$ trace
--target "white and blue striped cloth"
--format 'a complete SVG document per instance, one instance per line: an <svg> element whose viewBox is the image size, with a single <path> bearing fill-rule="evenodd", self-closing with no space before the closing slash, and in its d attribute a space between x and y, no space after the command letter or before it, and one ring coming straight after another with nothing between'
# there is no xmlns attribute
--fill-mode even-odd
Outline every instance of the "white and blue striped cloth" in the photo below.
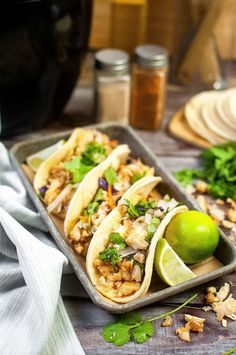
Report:
<svg viewBox="0 0 236 355"><path fill-rule="evenodd" d="M61 354L70 355L85 354L75 333L64 306L60 293L60 288L62 273L67 264L67 259L55 246L45 233L47 229L39 215L34 209L16 172L12 169L7 152L4 146L0 142L0 355L29 355L37 354L44 355L57 355Z"/></svg>

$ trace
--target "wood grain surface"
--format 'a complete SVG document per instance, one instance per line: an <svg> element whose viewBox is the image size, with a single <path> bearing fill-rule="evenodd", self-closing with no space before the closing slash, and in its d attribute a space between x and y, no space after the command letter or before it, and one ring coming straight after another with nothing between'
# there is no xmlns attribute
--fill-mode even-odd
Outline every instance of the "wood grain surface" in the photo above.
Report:
<svg viewBox="0 0 236 355"><path fill-rule="evenodd" d="M152 317L172 309L173 306L181 304L189 296L197 292L199 296L190 307L185 309L174 316L174 326L167 328L162 328L159 322L155 322L155 336L141 346L133 342L120 348L107 343L101 338L101 331L102 327L115 319L115 317L93 305L89 299L74 275L63 276L61 292L72 323L83 347L87 355L102 354L112 355L125 354L133 355L140 354L166 354L198 354L209 354L216 355L221 354L236 345L236 322L228 320L228 327L224 328L215 319L213 312L204 312L200 309L203 305L203 293L207 285L206 284L140 310L144 318ZM194 167L199 165L199 157L201 150L191 145L175 139L169 135L167 130L168 120L196 91L176 86L168 86L168 92L165 119L161 130L154 132L136 130L138 134L164 164L169 171L187 167ZM86 83L82 75L81 84L75 91L65 113L60 121L51 124L47 128L40 131L10 139L3 142L9 147L17 141L64 129L76 125L89 123L93 120L92 115L92 94L91 83ZM186 343L180 340L175 334L175 329L184 324L182 314L186 312L206 318L205 329L202 334L192 334L192 343ZM232 283L232 293L236 296L236 281L235 272L222 278L211 282L213 286L222 286L226 280Z"/></svg>

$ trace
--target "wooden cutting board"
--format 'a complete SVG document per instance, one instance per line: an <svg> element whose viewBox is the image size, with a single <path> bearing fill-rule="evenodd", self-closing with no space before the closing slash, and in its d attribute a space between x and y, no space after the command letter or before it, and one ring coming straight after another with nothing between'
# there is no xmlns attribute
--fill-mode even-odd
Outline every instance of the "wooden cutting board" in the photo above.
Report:
<svg viewBox="0 0 236 355"><path fill-rule="evenodd" d="M170 120L168 126L169 131L174 137L182 140L188 143L201 148L208 148L212 146L212 144L194 132L189 126L184 115L184 109L182 106L182 108L178 110Z"/></svg>

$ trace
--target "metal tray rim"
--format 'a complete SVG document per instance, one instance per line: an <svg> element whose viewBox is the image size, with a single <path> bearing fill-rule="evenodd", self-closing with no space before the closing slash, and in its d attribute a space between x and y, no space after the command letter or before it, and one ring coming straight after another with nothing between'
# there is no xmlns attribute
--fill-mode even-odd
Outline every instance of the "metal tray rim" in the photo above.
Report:
<svg viewBox="0 0 236 355"><path fill-rule="evenodd" d="M234 261L224 266L219 269L197 277L192 280L165 289L145 296L137 300L124 304L112 304L105 302L90 281L86 273L75 258L73 254L69 251L68 246L62 237L61 239L61 245L59 247L69 260L75 272L81 283L94 303L105 310L112 313L120 313L129 311L152 303L174 295L180 292L185 291L199 285L231 272L236 269L236 249L221 230L220 232L220 236L232 251L234 256ZM24 173L16 156L17 151L23 147L36 142L42 142L48 139L61 138L71 133L73 130L67 130L62 132L54 133L35 139L35 138L16 143L10 150L10 157L14 166L19 174L34 205L41 214L42 218L47 225L52 236L57 244L59 243L53 233L59 233L59 232L47 213L44 206L37 196L32 185ZM114 127L121 128L128 131L128 132L153 160L157 160L156 156L144 143L138 135L134 132L132 128L126 125L111 122L107 124L100 124L90 125L82 128L87 128L89 127L99 129L116 128ZM176 188L180 190L185 195L187 194L178 183L158 160L158 166L168 177ZM199 209L199 208L192 199L191 203L195 209Z"/></svg>

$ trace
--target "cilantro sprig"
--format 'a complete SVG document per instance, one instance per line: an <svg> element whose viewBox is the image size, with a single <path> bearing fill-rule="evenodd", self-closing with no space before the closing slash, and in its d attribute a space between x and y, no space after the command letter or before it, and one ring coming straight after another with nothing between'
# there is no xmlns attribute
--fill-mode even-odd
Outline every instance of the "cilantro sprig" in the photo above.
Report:
<svg viewBox="0 0 236 355"><path fill-rule="evenodd" d="M110 247L99 253L99 256L100 260L110 262L112 266L114 266L119 263L120 259L120 257L118 253L116 248L112 247Z"/></svg>
<svg viewBox="0 0 236 355"><path fill-rule="evenodd" d="M154 335L154 330L153 321L157 320L162 319L175 313L182 309L194 299L199 295L195 294L188 299L181 305L171 311L154 317L150 319L143 320L139 312L131 312L121 316L117 322L108 325L102 328L102 333L103 339L108 342L112 343L116 346L121 346L128 343L131 340L133 340L140 344L145 342Z"/></svg>
<svg viewBox="0 0 236 355"><path fill-rule="evenodd" d="M84 151L81 156L76 157L70 161L64 163L64 165L65 169L70 171L72 176L72 183L75 184L81 182L88 172L94 168L94 167L105 159L107 154L106 150L101 144L95 143L91 143L87 144Z"/></svg>
<svg viewBox="0 0 236 355"><path fill-rule="evenodd" d="M202 153L202 163L203 167L201 170L195 169L185 169L175 172L174 174L178 181L185 187L193 182L194 179L203 179L208 185L208 193L214 197L225 198L229 197L236 200L236 190L235 186L236 182L236 143L226 143L228 144L217 145L210 148L206 150Z"/></svg>

